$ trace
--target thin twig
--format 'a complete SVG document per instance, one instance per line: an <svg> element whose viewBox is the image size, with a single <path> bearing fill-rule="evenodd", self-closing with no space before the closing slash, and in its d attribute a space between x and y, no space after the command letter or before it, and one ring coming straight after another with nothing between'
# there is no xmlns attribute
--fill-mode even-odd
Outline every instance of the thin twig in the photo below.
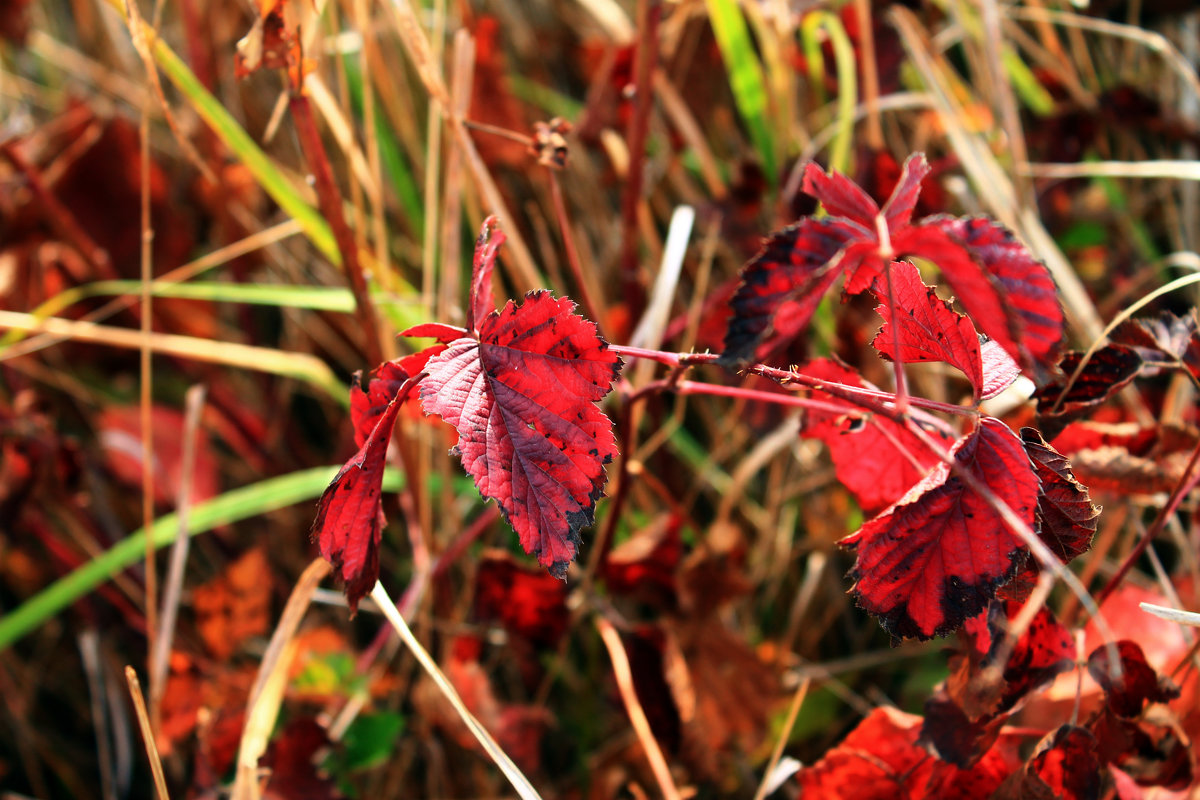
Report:
<svg viewBox="0 0 1200 800"><path fill-rule="evenodd" d="M136 672L133 667L128 665L124 668L130 694L132 698L142 734L151 768L156 790L159 800L169 800L164 774L153 731L147 710L145 701Z"/></svg>

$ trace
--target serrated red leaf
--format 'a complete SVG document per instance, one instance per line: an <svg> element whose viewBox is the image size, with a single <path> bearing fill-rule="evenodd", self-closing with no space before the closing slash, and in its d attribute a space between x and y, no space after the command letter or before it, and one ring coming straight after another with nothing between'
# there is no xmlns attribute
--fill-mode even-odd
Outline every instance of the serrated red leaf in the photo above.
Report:
<svg viewBox="0 0 1200 800"><path fill-rule="evenodd" d="M889 229L898 229L909 225L921 193L921 185L932 169L923 157L909 157L904 163L898 180L882 211Z"/></svg>
<svg viewBox="0 0 1200 800"><path fill-rule="evenodd" d="M861 508L867 513L874 513L894 503L941 461L922 441L904 426L883 417L848 408L846 414L812 409L806 413L801 435L818 439L828 446L838 480L853 493ZM852 386L868 388L853 370L828 359L817 359L805 366L802 372L812 377ZM843 403L831 395L813 390L813 398L839 404ZM927 431L930 436L948 448L951 442L939 431Z"/></svg>
<svg viewBox="0 0 1200 800"><path fill-rule="evenodd" d="M605 479L604 467L617 453L610 420L594 405L608 393L622 363L598 334L594 324L572 313L576 305L567 298L555 300L546 290L528 294L522 307L511 302L479 323L479 338L461 337L429 361L419 394L425 413L437 414L459 431L457 451L483 497L495 499L525 548L557 577L563 577L579 546L579 530L592 522L596 500L602 495Z"/></svg>
<svg viewBox="0 0 1200 800"><path fill-rule="evenodd" d="M433 338L443 344L447 344L469 333L467 329L440 323L423 323L409 328L401 332L400 336L412 338Z"/></svg>
<svg viewBox="0 0 1200 800"><path fill-rule="evenodd" d="M386 453L398 410L416 383L416 377L411 377L402 384L388 404L378 416L376 423L356 454L342 467L319 500L317 513L310 535L317 541L321 555L332 564L336 573L345 583L345 593L352 613L356 612L358 603L371 589L378 578L379 568L378 551L384 519L382 509L382 487Z"/></svg>
<svg viewBox="0 0 1200 800"><path fill-rule="evenodd" d="M979 338L970 319L952 310L947 302L938 297L935 289L924 284L916 267L908 262L895 262L890 265L891 283L891 298L896 304L895 310L889 306L888 275L881 275L874 280L873 291L881 303L875 310L884 318L884 324L871 344L886 358L903 362L941 361L950 364L964 373L972 385L975 399L979 399L983 385L983 377Z"/></svg>
<svg viewBox="0 0 1200 800"><path fill-rule="evenodd" d="M1131 639L1115 642L1123 673L1119 679L1113 679L1109 649L1106 645L1099 646L1089 655L1087 664L1088 672L1106 693L1108 706L1116 716L1124 718L1135 718L1141 715L1145 703L1167 702L1180 696L1180 691L1169 679L1161 678L1147 662L1141 647Z"/></svg>
<svg viewBox="0 0 1200 800"><path fill-rule="evenodd" d="M429 358L445 348L440 346L434 346L412 355L382 364L374 372L374 377L364 392L361 386L361 371L354 374L350 394L350 411L356 446L362 447L380 418L406 380L422 372Z"/></svg>
<svg viewBox="0 0 1200 800"><path fill-rule="evenodd" d="M857 224L869 231L873 231L875 227L875 219L880 210L874 200L860 187L846 176L838 172L827 173L815 163L809 163L805 169L801 189L805 193L819 200L831 217L840 217Z"/></svg>
<svg viewBox="0 0 1200 800"><path fill-rule="evenodd" d="M800 332L808 323L824 295L840 275L844 247L856 237L864 235L864 230L846 220L806 218L800 222L774 234L765 241L760 252L743 267L739 286L730 302L733 312L726 333L722 363L735 365L764 357L779 340L789 340Z"/></svg>
<svg viewBox="0 0 1200 800"><path fill-rule="evenodd" d="M983 382L979 400L988 400L998 395L1014 383L1020 374L1020 366L1008 354L1001 345L993 340L988 340L980 346Z"/></svg>
<svg viewBox="0 0 1200 800"><path fill-rule="evenodd" d="M1021 430L1021 438L1041 484L1036 517L1038 535L1063 562L1067 563L1088 550L1096 531L1100 509L1091 502L1088 490L1074 478L1068 460L1047 443L1036 429L1026 427Z"/></svg>
<svg viewBox="0 0 1200 800"><path fill-rule="evenodd" d="M1018 345L1017 350L1005 345L1007 352L1020 362L1027 362L1026 354L1036 364L1048 369L1052 368L1062 347L1064 316L1057 298L1057 289L1048 271L1007 228L986 217L931 217L921 221L920 226L936 229L964 246L975 264L974 269L957 259L953 269L937 249L925 252L907 251L928 258L937 264L980 330L1003 344L1002 331L1012 331ZM1001 316L994 319L989 296L977 293L980 287L977 277L981 272L999 291ZM897 244L898 252L906 251Z"/></svg>
<svg viewBox="0 0 1200 800"><path fill-rule="evenodd" d="M922 153L907 159L901 180L882 210L854 183L838 173L828 175L811 163L806 169L802 189L818 198L832 216L819 220L810 216L771 237L762 251L742 269L743 282L732 300L732 313L721 363L737 367L770 351L782 340L790 339L806 326L822 297L841 273L846 275L845 292L853 295L868 289L890 261L915 255L936 263L971 316L976 328L998 342L1018 363L1051 372L1061 343L1064 318L1048 270L1001 225L986 219L931 217L912 224L911 214L919 193L919 182L929 171Z"/></svg>
<svg viewBox="0 0 1200 800"><path fill-rule="evenodd" d="M492 287L492 275L499 249L507 237L501 230L492 230L498 226L498 219L494 216L489 216L484 221L475 245L467 324L469 330L477 333L479 324L495 308Z"/></svg>
<svg viewBox="0 0 1200 800"><path fill-rule="evenodd" d="M855 583L853 593L859 606L878 617L882 626L894 636L927 639L952 631L969 618L979 613L1021 566L1027 553L998 512L942 462L901 500L841 542L857 551L857 560L850 574ZM950 453L960 467L1007 505L1018 517L1032 528L1039 484L1019 439L998 419L984 417L974 432L958 441Z"/></svg>

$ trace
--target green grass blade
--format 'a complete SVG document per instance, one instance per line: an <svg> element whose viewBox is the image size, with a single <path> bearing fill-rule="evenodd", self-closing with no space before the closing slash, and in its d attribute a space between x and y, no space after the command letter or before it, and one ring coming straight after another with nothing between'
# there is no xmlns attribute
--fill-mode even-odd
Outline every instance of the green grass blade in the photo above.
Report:
<svg viewBox="0 0 1200 800"><path fill-rule="evenodd" d="M768 120L768 97L761 63L757 55L745 20L736 0L707 0L710 22L725 64L737 109L748 129L769 180L773 186L778 179L773 137Z"/></svg>
<svg viewBox="0 0 1200 800"><path fill-rule="evenodd" d="M135 531L105 552L52 584L11 612L0 618L0 652L121 571L145 559L146 533L145 528ZM316 498L323 492L338 470L338 466L322 466L269 479L228 492L191 508L189 512L189 534L193 536L225 525ZM178 517L174 514L168 514L155 521L150 528L150 538L156 550L174 541L178 531ZM397 470L387 470L384 479L384 490L397 491L402 487L402 476ZM306 543L298 540L289 546L305 547Z"/></svg>

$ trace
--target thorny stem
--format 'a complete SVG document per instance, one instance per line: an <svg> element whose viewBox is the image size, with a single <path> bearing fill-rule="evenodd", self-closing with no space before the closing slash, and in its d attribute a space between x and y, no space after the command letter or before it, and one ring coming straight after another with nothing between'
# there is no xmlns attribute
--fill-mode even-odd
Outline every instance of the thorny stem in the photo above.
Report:
<svg viewBox="0 0 1200 800"><path fill-rule="evenodd" d="M822 391L884 415L899 422L904 416L895 406L896 395L888 392L852 386L807 375L795 370L784 370L760 364L754 364L744 368L745 372L768 378L783 385L798 384ZM719 357L715 354L675 353L636 347L609 344L611 350L624 357L649 359L669 366L696 366L716 363ZM928 410L975 418L981 413L976 409L910 396L908 404ZM767 398L776 403L791 404L787 396L767 394Z"/></svg>
<svg viewBox="0 0 1200 800"><path fill-rule="evenodd" d="M1114 677L1120 672L1120 662L1114 646L1115 636L1100 611L1096 600L1092 598L1075 574L1068 570L1033 530L1012 508L939 446L913 417L897 408L897 398L891 394L814 378L794 370L782 370L755 363L746 368L747 372L776 380L784 385L796 383L817 389L892 420L904 426L947 465L948 469L993 509L1017 538L1027 547L1042 567L1066 585L1093 619L1111 650L1110 661L1114 665ZM615 353L632 358L645 358L676 367L716 363L718 356L714 354L673 353L634 347L608 345ZM801 405L786 396L735 387L728 387L685 381L677 384L680 391L742 397L791 405ZM910 397L910 405L967 416L979 417L978 410ZM1200 478L1198 473L1194 478L1180 482L1174 504L1167 503L1171 512L1182 497ZM1200 457L1199 445L1184 475L1189 475ZM669 388L671 381L653 384L654 389ZM1157 521L1150 534L1155 534L1162 523ZM1162 520L1170 515L1165 508Z"/></svg>

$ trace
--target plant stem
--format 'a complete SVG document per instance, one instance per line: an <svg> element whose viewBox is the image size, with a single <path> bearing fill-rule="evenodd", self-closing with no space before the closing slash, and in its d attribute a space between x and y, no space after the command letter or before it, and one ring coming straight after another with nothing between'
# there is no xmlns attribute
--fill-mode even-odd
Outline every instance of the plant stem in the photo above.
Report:
<svg viewBox="0 0 1200 800"><path fill-rule="evenodd" d="M358 249L343 213L341 195L337 188L329 161L306 96L298 91L292 93L289 103L301 147L313 176L320 209L332 229L352 293L355 299L358 318L363 330L366 356L370 364L378 364L384 361L379 327L358 256Z"/></svg>

